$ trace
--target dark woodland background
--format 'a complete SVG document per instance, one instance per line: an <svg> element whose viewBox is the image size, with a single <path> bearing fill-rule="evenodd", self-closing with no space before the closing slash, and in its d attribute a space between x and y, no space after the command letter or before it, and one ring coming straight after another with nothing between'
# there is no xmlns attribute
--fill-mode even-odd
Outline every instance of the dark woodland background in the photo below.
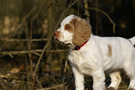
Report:
<svg viewBox="0 0 135 90"><path fill-rule="evenodd" d="M135 0L0 0L0 90L37 90L35 89L42 90L40 89L49 90L74 90L74 78L72 74L72 70L67 58L68 52L68 47L64 45L55 42L53 38L53 33L59 26L62 19L71 14L74 14L88 20L92 26L92 30L93 34L101 36L120 36L126 38L130 38L135 35ZM126 90L129 82L129 80L123 71L121 72L123 80L118 90ZM86 90L91 90L92 84L92 79L90 76L86 76L86 83L85 81ZM105 12L113 20L116 25L114 34L113 30L113 25L107 17L103 12L98 11L99 9ZM109 85L110 79L106 73L107 78L106 81L106 85ZM84 6L88 4L88 8ZM89 9L93 7L95 9Z"/></svg>

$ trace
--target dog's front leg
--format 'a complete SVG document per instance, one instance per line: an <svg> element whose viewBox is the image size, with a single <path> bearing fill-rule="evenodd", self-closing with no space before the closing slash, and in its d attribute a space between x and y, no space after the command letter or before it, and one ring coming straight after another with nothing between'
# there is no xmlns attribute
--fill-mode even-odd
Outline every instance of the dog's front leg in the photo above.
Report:
<svg viewBox="0 0 135 90"><path fill-rule="evenodd" d="M75 86L76 90L84 90L84 75L79 72L75 67L72 67L73 72L75 80Z"/></svg>
<svg viewBox="0 0 135 90"><path fill-rule="evenodd" d="M104 83L105 79L104 71L102 69L98 69L100 70L97 70L92 73L93 81L93 90L105 90L105 81Z"/></svg>

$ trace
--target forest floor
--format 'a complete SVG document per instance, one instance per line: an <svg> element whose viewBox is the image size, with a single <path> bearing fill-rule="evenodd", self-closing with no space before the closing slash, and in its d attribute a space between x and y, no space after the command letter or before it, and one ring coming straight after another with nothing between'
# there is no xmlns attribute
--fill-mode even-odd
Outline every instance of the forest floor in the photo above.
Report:
<svg viewBox="0 0 135 90"><path fill-rule="evenodd" d="M33 90L32 83L34 83L30 81L30 78L28 81L28 75L26 71L22 69L23 70L17 71L15 71L19 68L26 68L22 65L25 63L23 60L19 59L19 61L15 60L13 62L12 58L10 61L8 58L9 57L6 57L3 59L0 58L0 90ZM49 80L45 81L41 80L41 78L39 78L39 82L42 82L40 87L39 83L35 83L38 84L34 89L37 90L37 89L40 90L73 90L75 89L74 85L74 81L72 73L73 72L69 70L69 72L67 72L61 76L61 72L57 71L58 72L52 72L54 73L50 76L52 77L47 79ZM118 90L127 90L129 80L126 75L125 75L123 71L122 74L122 79L123 79L120 85ZM86 89L84 90L93 90L91 89L92 87L92 78L88 76L86 76L85 81L85 85ZM110 82L110 77L109 79L107 74L106 85L108 86ZM62 81L62 79L64 76L64 81ZM46 88L44 89L38 89L40 88Z"/></svg>

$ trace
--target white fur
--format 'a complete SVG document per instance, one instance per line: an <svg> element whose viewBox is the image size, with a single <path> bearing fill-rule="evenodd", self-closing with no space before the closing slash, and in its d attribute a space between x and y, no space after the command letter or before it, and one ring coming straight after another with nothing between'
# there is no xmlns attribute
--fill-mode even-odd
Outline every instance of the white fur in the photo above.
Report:
<svg viewBox="0 0 135 90"><path fill-rule="evenodd" d="M130 80L129 88L131 88L135 89L135 49L131 43L132 41L134 45L135 43L135 37L131 39L130 38L131 42L129 40L119 37L101 37L91 34L91 36L88 42L79 50L74 50L70 49L70 51L69 56L68 56L72 66L73 74L74 72L76 90L84 90L84 75L91 75L93 78L93 90L105 90L105 76L104 71L110 71L111 83L109 87L113 87L117 90L118 87L121 81L121 79L120 74L118 70L120 69L124 69L128 76L129 76ZM69 43L72 45L70 46L72 49L73 41L72 43L73 33L64 30L64 25L69 23L73 18L74 15L70 15L62 21L61 26L61 27L57 30L61 32L60 36L58 40L66 44ZM112 50L111 51L112 55L110 56L108 56L108 45L110 45Z"/></svg>
<svg viewBox="0 0 135 90"><path fill-rule="evenodd" d="M72 43L72 41L73 33L71 33L65 30L64 29L65 24L69 23L73 17L75 15L70 15L70 16L66 18L62 21L61 26L57 31L58 31L62 32L60 34L59 42L60 41L66 44L71 43Z"/></svg>
<svg viewBox="0 0 135 90"><path fill-rule="evenodd" d="M135 35L133 38L129 39L134 46L135 44Z"/></svg>

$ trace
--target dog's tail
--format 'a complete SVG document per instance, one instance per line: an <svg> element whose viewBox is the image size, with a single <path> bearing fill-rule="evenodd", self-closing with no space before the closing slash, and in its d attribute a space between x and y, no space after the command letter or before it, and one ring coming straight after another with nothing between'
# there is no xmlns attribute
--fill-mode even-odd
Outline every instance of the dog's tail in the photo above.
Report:
<svg viewBox="0 0 135 90"><path fill-rule="evenodd" d="M135 36L131 38L129 40L134 46L135 44Z"/></svg>

